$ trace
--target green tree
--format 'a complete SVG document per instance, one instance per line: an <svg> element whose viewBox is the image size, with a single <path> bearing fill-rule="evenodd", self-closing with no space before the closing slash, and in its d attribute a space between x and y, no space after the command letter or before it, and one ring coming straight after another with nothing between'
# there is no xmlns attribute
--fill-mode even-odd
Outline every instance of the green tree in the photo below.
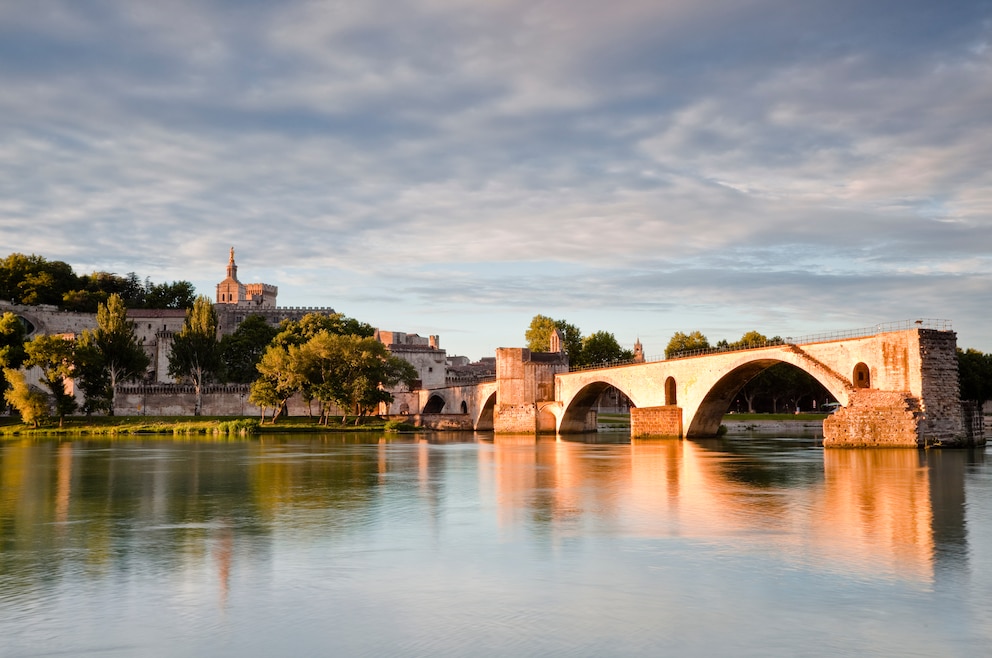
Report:
<svg viewBox="0 0 992 658"><path fill-rule="evenodd" d="M274 337L257 364L257 369L261 376L252 384L250 400L261 408L271 406L275 409L272 419L273 424L285 412L289 398L298 393L309 403L316 395L314 388L316 384L312 366L308 361L312 355L308 352L301 352L299 348L321 333L333 335L351 335L363 338L372 338L375 329L367 324L336 313L329 314L311 313L296 321L286 319L280 324L279 333Z"/></svg>
<svg viewBox="0 0 992 658"><path fill-rule="evenodd" d="M0 262L0 299L10 300L16 303L31 305L43 304L60 305L64 294L79 287L78 278L67 263L60 261L48 261L43 257L35 255L28 256L14 252Z"/></svg>
<svg viewBox="0 0 992 658"><path fill-rule="evenodd" d="M10 388L4 392L4 400L17 410L25 424L30 424L36 428L47 418L48 404L46 397L42 392L34 389L27 383L24 374L15 368L3 368L3 378L10 384Z"/></svg>
<svg viewBox="0 0 992 658"><path fill-rule="evenodd" d="M961 400L975 401L982 404L992 398L992 354L986 354L972 348L964 350L959 349L957 351L960 387L960 396Z"/></svg>
<svg viewBox="0 0 992 658"><path fill-rule="evenodd" d="M308 313L298 321L284 320L280 323L279 332L273 340L274 344L287 346L292 344L302 345L321 332L325 332L336 335L353 335L361 337L373 337L375 328L368 324L345 316L339 313L324 314L320 313Z"/></svg>
<svg viewBox="0 0 992 658"><path fill-rule="evenodd" d="M767 337L759 332L754 330L744 333L738 341L731 345L736 349L742 349L750 347L756 347L765 345L769 342Z"/></svg>
<svg viewBox="0 0 992 658"><path fill-rule="evenodd" d="M152 284L146 281L146 287L144 297L144 307L151 309L189 309L193 307L197 299L194 286L189 281L178 281L170 283Z"/></svg>
<svg viewBox="0 0 992 658"><path fill-rule="evenodd" d="M633 352L622 348L617 341L612 333L601 330L593 333L583 339L580 357L577 361L570 358L570 362L574 365L592 365L615 362L629 361L633 359Z"/></svg>
<svg viewBox="0 0 992 658"><path fill-rule="evenodd" d="M694 331L688 334L681 332L676 332L671 339L665 350L665 354L666 358L672 358L692 352L711 348L708 340L700 331Z"/></svg>
<svg viewBox="0 0 992 658"><path fill-rule="evenodd" d="M409 362L391 355L383 344L373 338L348 335L337 335L321 331L300 348L303 358L299 361L303 366L302 376L312 383L315 397L323 403L323 422L327 422L326 408L329 402L335 404L346 413L353 409L357 414L356 422L372 411L382 402L390 402L394 398L388 390L402 381L410 385L417 377L416 370Z"/></svg>
<svg viewBox="0 0 992 658"><path fill-rule="evenodd" d="M200 415L202 408L202 388L210 379L218 376L222 367L222 362L217 334L218 319L211 300L205 296L200 296L195 301L192 308L187 311L184 327L173 339L172 351L169 356L169 374L178 379L188 379L194 387L196 398L194 415Z"/></svg>
<svg viewBox="0 0 992 658"><path fill-rule="evenodd" d="M582 350L582 337L580 329L576 326L564 320L555 320L547 316L538 314L534 316L528 328L525 332L525 338L528 348L533 352L550 352L550 341L553 331L557 328L562 334L563 349L570 358L578 358Z"/></svg>
<svg viewBox="0 0 992 658"><path fill-rule="evenodd" d="M276 415L281 411L284 400L280 395L273 381L267 377L258 377L251 385L249 395L249 401L260 408L261 414L261 422L265 423L265 413L267 408L273 408L273 422L274 424Z"/></svg>
<svg viewBox="0 0 992 658"><path fill-rule="evenodd" d="M63 424L64 416L73 412L77 406L75 399L67 390L69 381L73 374L75 359L75 341L58 335L39 335L25 345L27 357L23 364L28 367L36 366L42 371L42 381L50 391L55 401L55 412L59 419L59 427Z"/></svg>
<svg viewBox="0 0 992 658"><path fill-rule="evenodd" d="M16 370L21 367L26 356L24 348L25 336L24 326L16 315L7 311L0 318L0 369L11 368ZM8 390L9 384L0 370L0 396Z"/></svg>
<svg viewBox="0 0 992 658"><path fill-rule="evenodd" d="M525 333L525 339L527 343L527 348L534 352L548 352L550 349L550 338L556 327L555 319L539 314L533 317L529 326Z"/></svg>
<svg viewBox="0 0 992 658"><path fill-rule="evenodd" d="M271 406L275 409L272 418L273 425L285 410L288 401L296 392L301 392L305 383L305 373L301 363L300 346L272 344L266 350L257 366L260 376L251 386L249 400L262 408Z"/></svg>
<svg viewBox="0 0 992 658"><path fill-rule="evenodd" d="M257 366L265 351L280 330L268 323L262 315L251 315L241 322L233 333L222 338L220 348L224 365L225 377L227 381L242 383L251 383L260 376Z"/></svg>
<svg viewBox="0 0 992 658"><path fill-rule="evenodd" d="M81 381L88 403L91 395L97 408L104 408L110 416L114 413L117 386L126 381L138 379L144 375L150 360L135 335L134 324L127 316L127 309L121 296L115 293L109 296L106 304L99 304L97 311L97 329L82 333L76 362L83 374Z"/></svg>

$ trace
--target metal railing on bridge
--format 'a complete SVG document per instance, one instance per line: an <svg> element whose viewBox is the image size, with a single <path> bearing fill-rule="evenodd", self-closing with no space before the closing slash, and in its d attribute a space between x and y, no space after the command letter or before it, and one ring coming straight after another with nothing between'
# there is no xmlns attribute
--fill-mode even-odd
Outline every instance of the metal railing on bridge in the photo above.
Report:
<svg viewBox="0 0 992 658"><path fill-rule="evenodd" d="M855 329L824 332L796 337L777 337L760 342L742 344L738 343L715 347L682 351L667 357L665 355L645 357L643 361L624 360L570 367L570 372L617 367L619 366L678 359L718 353L744 351L782 345L800 345L871 336L887 333L915 329L924 329L940 331L953 331L952 324L950 320L923 318L925 319L907 320L876 324L872 326Z"/></svg>

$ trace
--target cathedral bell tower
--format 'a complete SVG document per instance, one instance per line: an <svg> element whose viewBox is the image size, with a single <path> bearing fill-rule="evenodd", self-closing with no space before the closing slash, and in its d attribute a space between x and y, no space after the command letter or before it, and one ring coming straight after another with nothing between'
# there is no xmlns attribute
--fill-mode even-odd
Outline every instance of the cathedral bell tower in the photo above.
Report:
<svg viewBox="0 0 992 658"><path fill-rule="evenodd" d="M234 246L231 246L229 261L227 267L227 276L221 283L217 284L215 303L222 304L236 304L246 299L246 287L237 280L237 266L235 262Z"/></svg>

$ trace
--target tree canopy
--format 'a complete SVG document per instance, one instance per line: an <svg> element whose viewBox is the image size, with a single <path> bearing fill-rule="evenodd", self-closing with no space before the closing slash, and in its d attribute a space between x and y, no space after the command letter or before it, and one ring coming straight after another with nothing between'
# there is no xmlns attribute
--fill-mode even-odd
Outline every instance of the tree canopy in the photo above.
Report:
<svg viewBox="0 0 992 658"><path fill-rule="evenodd" d="M55 410L61 426L65 415L71 414L77 407L74 397L67 389L68 380L72 377L76 357L75 353L76 345L74 340L58 335L38 335L25 344L26 358L23 365L27 367L36 366L42 371L42 381L50 391L55 403Z"/></svg>
<svg viewBox="0 0 992 658"><path fill-rule="evenodd" d="M607 363L633 360L633 352L621 347L612 333L600 330L583 338L579 362L575 363L570 359L572 365L586 366Z"/></svg>
<svg viewBox="0 0 992 658"><path fill-rule="evenodd" d="M959 369L960 395L961 399L982 403L992 399L992 354L985 354L978 350L970 348L963 350L959 348L957 352Z"/></svg>
<svg viewBox="0 0 992 658"><path fill-rule="evenodd" d="M392 401L392 396L387 389L401 382L412 383L417 377L415 368L405 360L392 356L380 342L371 337L374 332L371 326L339 315L309 314L299 321L284 321L279 332L266 349L257 366L260 376L252 385L250 400L259 407L274 407L273 422L278 418L291 396L299 392L305 400L318 400L321 404L321 417L326 424L328 405L335 404L346 413L352 412L360 417L370 412L381 402Z"/></svg>
<svg viewBox="0 0 992 658"><path fill-rule="evenodd" d="M15 314L8 312L0 316L0 397L8 389L9 383L3 369L16 369L20 368L26 356L24 348L25 330L23 325Z"/></svg>
<svg viewBox="0 0 992 658"><path fill-rule="evenodd" d="M23 422L36 428L47 418L48 410L48 403L44 394L40 391L33 389L27 382L23 372L13 368L6 368L2 370L4 379L9 383L9 389L4 392L4 400L18 411Z"/></svg>
<svg viewBox="0 0 992 658"><path fill-rule="evenodd" d="M113 294L118 294L128 308L190 308L195 298L194 286L188 281L156 284L147 279L143 282L133 271L124 276L100 271L78 276L69 264L62 261L48 261L43 256L13 253L0 261L0 299L26 305L49 304L73 311L93 312Z"/></svg>
<svg viewBox="0 0 992 658"><path fill-rule="evenodd" d="M280 330L271 325L261 315L253 314L240 323L233 333L222 338L220 348L224 365L224 376L227 382L250 383L259 377L257 366L265 351Z"/></svg>
<svg viewBox="0 0 992 658"><path fill-rule="evenodd" d="M196 397L196 405L193 415L199 415L202 407L202 388L205 383L221 374L222 362L219 343L217 339L217 329L218 319L211 300L203 295L196 299L192 308L188 310L183 328L173 339L172 349L169 358L169 374L178 379L186 379L194 386Z"/></svg>
<svg viewBox="0 0 992 658"><path fill-rule="evenodd" d="M699 331L694 331L688 334L681 332L676 332L672 337L665 351L666 358L672 358L687 353L710 348L710 344L707 338Z"/></svg>
<svg viewBox="0 0 992 658"><path fill-rule="evenodd" d="M135 335L134 324L127 316L127 310L120 295L115 293L109 296L106 304L99 304L97 312L97 329L82 333L77 348L77 372L81 373L81 385L86 394L87 410L104 410L113 416L117 386L126 381L140 379L151 362Z"/></svg>

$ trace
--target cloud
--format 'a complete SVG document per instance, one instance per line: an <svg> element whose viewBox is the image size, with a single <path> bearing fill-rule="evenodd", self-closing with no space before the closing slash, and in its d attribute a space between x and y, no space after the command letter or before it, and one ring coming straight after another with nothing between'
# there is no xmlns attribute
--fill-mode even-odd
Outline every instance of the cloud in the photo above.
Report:
<svg viewBox="0 0 992 658"><path fill-rule="evenodd" d="M770 324L855 322L894 320L878 315L940 308L977 326L992 253L992 151L990 11L979 3L845 2L547 2L431 0L400 2L42 2L27 10L13 3L0 10L0 240L11 251L35 252L85 269L133 270L158 280L189 279L209 295L234 244L246 277L280 285L280 298L295 304L317 303L379 315L401 331L431 313L494 313L493 331L509 329L521 310L590 317L588 331L642 321L647 307L662 326ZM987 333L977 340L992 351Z"/></svg>

